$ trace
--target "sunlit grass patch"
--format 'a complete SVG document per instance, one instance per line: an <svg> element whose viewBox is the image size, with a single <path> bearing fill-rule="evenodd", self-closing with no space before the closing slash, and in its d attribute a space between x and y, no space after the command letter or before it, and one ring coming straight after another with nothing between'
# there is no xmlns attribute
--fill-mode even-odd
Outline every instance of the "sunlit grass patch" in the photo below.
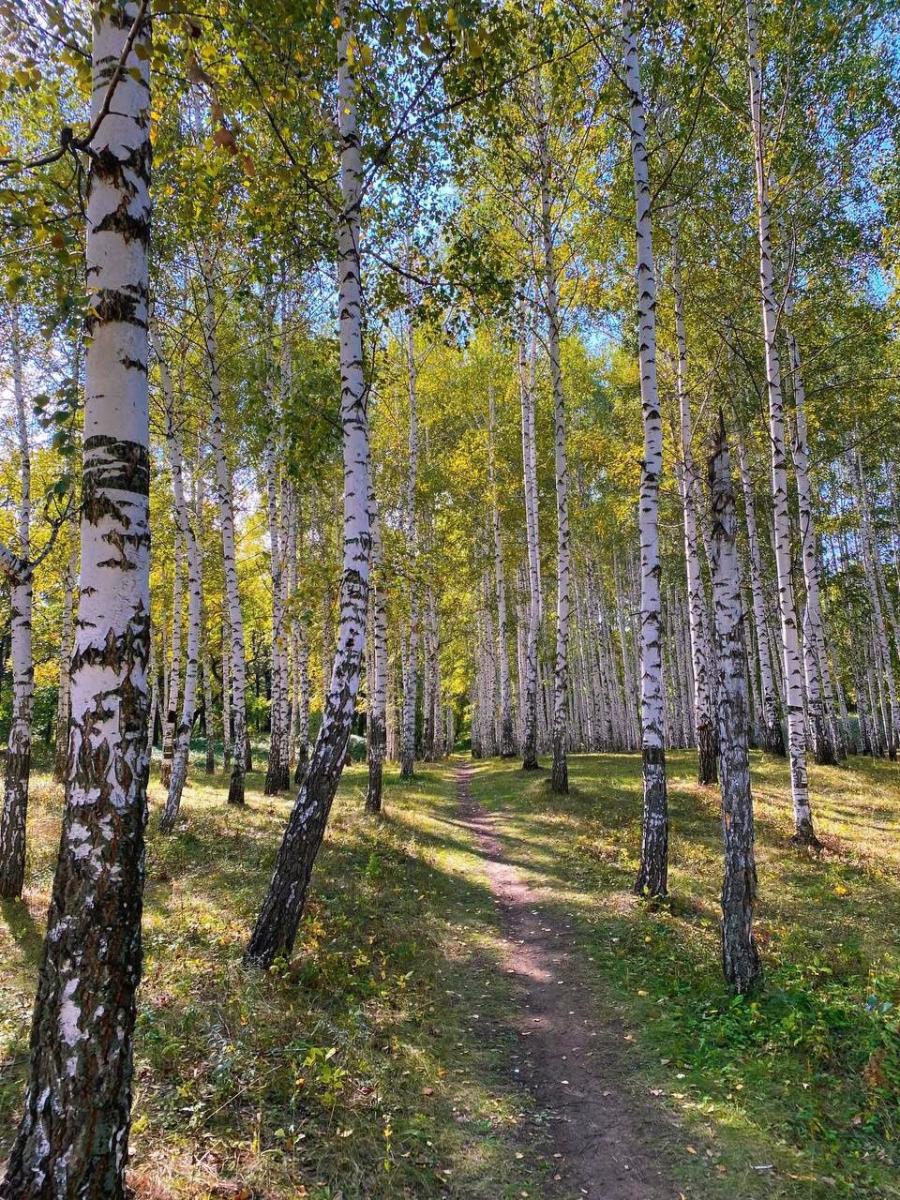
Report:
<svg viewBox="0 0 900 1200"><path fill-rule="evenodd" d="M685 1157L698 1196L741 1195L885 1197L900 1194L897 1186L900 1043L897 1018L900 984L896 931L900 926L900 872L897 861L900 827L900 776L895 765L858 760L846 767L811 769L815 814L826 849L818 856L790 847L791 817L786 764L753 754L760 894L756 924L768 975L764 989L752 1000L733 1000L724 991L719 964L719 902L721 862L718 791L697 786L693 754L670 755L670 899L651 907L629 895L640 853L641 769L637 756L576 756L570 760L570 796L551 796L544 774L529 777L510 764L486 763L476 769L473 787L479 801L501 814L509 854L550 902L575 921L599 1004L628 1023L637 1049L635 1083L681 1116L694 1151Z"/></svg>

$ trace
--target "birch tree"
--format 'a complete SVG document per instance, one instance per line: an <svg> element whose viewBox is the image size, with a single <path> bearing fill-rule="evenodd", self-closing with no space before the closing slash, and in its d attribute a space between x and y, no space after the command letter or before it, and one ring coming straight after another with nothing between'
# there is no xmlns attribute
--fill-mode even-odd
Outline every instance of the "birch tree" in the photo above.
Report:
<svg viewBox="0 0 900 1200"><path fill-rule="evenodd" d="M31 540L31 453L23 379L18 309L12 307L10 324L15 423L19 463L19 492L16 517L16 552L0 545L0 565L9 582L11 607L10 620L10 640L12 667L12 710L5 767L4 805L0 822L0 898L20 897L24 883L26 851L26 826L31 765L34 670L32 639L33 572Z"/></svg>
<svg viewBox="0 0 900 1200"><path fill-rule="evenodd" d="M362 292L359 249L362 164L356 109L356 83L348 50L354 37L347 0L336 0L338 46L337 129L339 134L341 206L337 215L339 342L341 381L341 418L344 476L343 559L337 648L320 731L278 854L275 870L244 957L248 963L265 968L292 950L309 883L345 759L364 651L371 541L369 503L369 452L367 400L362 333Z"/></svg>
<svg viewBox="0 0 900 1200"><path fill-rule="evenodd" d="M808 788L803 683L791 567L791 550L784 412L780 362L777 344L778 306L775 293L767 167L765 153L765 132L756 0L746 0L750 109L756 183L756 207L759 248L759 270L768 402L776 568L785 681L786 710L795 838L797 844L816 845Z"/></svg>
<svg viewBox="0 0 900 1200"><path fill-rule="evenodd" d="M658 523L659 486L662 467L662 426L658 395L656 357L656 280L651 221L651 199L643 97L637 43L632 24L634 13L633 0L622 0L621 13L636 208L637 282L641 405L644 437L639 506L640 553L641 681L641 717L644 796L642 827L641 862L634 889L640 894L659 897L667 892L668 818L664 738L664 691L662 673L660 566Z"/></svg>
<svg viewBox="0 0 900 1200"><path fill-rule="evenodd" d="M722 822L724 842L724 877L722 895L722 954L725 979L730 988L739 995L748 991L761 979L762 969L752 927L756 887L753 814L747 735L749 724L748 700L744 669L745 656L739 564L736 541L736 516L729 454L721 412L708 467L712 509L711 564L718 671L717 707L721 772Z"/></svg>
<svg viewBox="0 0 900 1200"><path fill-rule="evenodd" d="M227 612L230 693L229 704L233 735L225 741L233 746L228 802L235 805L244 804L247 735L246 720L246 674L244 628L237 578L233 489L231 470L226 456L211 259L205 250L200 257L202 288L201 324L207 368L211 403L209 432L215 470L217 507L222 540Z"/></svg>
<svg viewBox="0 0 900 1200"><path fill-rule="evenodd" d="M676 390L679 404L681 451L679 478L682 500L690 640L694 687L693 692L694 721L698 750L698 780L703 785L715 783L717 777L716 762L717 750L710 671L712 667L705 594L701 570L698 537L699 482L693 459L693 427L690 394L687 383L687 350L684 316L684 300L678 243L676 238L673 250L673 267L672 282L675 301L675 322L677 347L676 370Z"/></svg>
<svg viewBox="0 0 900 1200"><path fill-rule="evenodd" d="M23 1112L0 1193L4 1200L77 1196L83 1200L123 1200L130 1114L135 995L141 972L141 914L144 873L143 835L146 816L149 625L149 487L147 365L148 287L147 254L150 233L149 52L149 4L129 1L114 7L97 4L94 11L92 115L94 119L86 197L86 271L90 294L86 356L79 610L71 675L72 703L69 767L63 825L33 1019L28 1081Z"/></svg>

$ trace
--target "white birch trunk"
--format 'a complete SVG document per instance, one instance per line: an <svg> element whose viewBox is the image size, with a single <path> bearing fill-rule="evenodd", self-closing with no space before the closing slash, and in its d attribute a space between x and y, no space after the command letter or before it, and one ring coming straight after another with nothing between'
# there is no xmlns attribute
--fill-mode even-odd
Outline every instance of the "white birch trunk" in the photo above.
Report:
<svg viewBox="0 0 900 1200"><path fill-rule="evenodd" d="M535 423L535 402L532 371L529 366L525 324L523 319L518 352L518 365L522 435L523 474L528 560L528 618L523 695L522 738L523 770L538 769L538 690L539 686L538 645L542 613L538 511Z"/></svg>
<svg viewBox="0 0 900 1200"><path fill-rule="evenodd" d="M492 381L488 387L488 464L493 544L495 596L498 624L497 635L498 639L497 648L500 695L500 753L503 758L514 758L516 751L514 737L508 644L508 622L506 584L503 561L499 501L496 473L496 409Z"/></svg>
<svg viewBox="0 0 900 1200"><path fill-rule="evenodd" d="M897 738L900 731L900 712L897 688L878 583L881 568L874 533L861 455L857 449L856 456L856 466L860 513L860 538L864 568L865 583L869 595L873 624L874 642L879 690L883 691L886 682L887 702L881 704L885 734L884 742L890 759L895 759L897 754Z"/></svg>
<svg viewBox="0 0 900 1200"><path fill-rule="evenodd" d="M762 91L762 74L758 39L756 0L746 0L750 102L756 184L756 202L760 265L759 272L769 412L775 551L785 682L785 694L795 839L798 843L816 845L808 790L803 685L793 584L791 576L791 549L783 394L777 342L778 307L775 296Z"/></svg>
<svg viewBox="0 0 900 1200"><path fill-rule="evenodd" d="M792 329L788 326L787 337L795 415L795 426L792 450L796 479L801 551L805 590L802 636L803 665L806 689L807 717L811 734L812 748L816 762L823 764L834 763L839 756L833 730L833 698L830 694L830 679L826 690L827 662L827 643L821 607L818 552L814 521L812 488L809 472L809 455L805 405L805 394L798 343ZM789 295L785 305L785 316L792 316L792 302Z"/></svg>
<svg viewBox="0 0 900 1200"><path fill-rule="evenodd" d="M231 470L226 455L213 290L212 263L206 252L199 258L204 292L201 320L210 388L210 441L214 459L216 484L216 498L223 548L223 562L230 643L228 647L231 689L230 704L233 726L231 775L228 798L229 804L242 805L244 801L247 732L246 721L246 673L244 629L237 578L233 489Z"/></svg>
<svg viewBox="0 0 900 1200"><path fill-rule="evenodd" d="M659 488L662 465L662 425L658 397L656 359L656 282L651 223L651 199L643 97L637 44L632 25L634 13L633 0L622 0L621 13L636 207L637 285L639 334L640 383L644 438L639 507L641 562L641 718L644 795L641 864L635 884L637 893L654 896L667 894L668 819L664 735L664 693L662 666L658 516Z"/></svg>
<svg viewBox="0 0 900 1200"><path fill-rule="evenodd" d="M738 994L749 992L759 981L762 969L752 927L756 887L753 810L747 738L749 715L744 667L745 653L739 567L736 539L736 516L724 422L720 412L719 425L709 463L709 480L713 515L710 551L718 667L717 706L721 771L722 821L724 844L724 875L722 895L722 944L724 976L729 987Z"/></svg>
<svg viewBox="0 0 900 1200"><path fill-rule="evenodd" d="M716 733L713 715L713 688L710 673L713 668L707 625L706 599L701 570L698 540L698 510L701 503L700 484L693 458L693 432L690 393L687 384L687 353L684 316L684 301L677 239L673 251L673 284L677 349L676 382L680 419L681 459L679 474L683 510L684 538L693 683L694 724L698 748L698 779L701 786L716 783Z"/></svg>
<svg viewBox="0 0 900 1200"><path fill-rule="evenodd" d="M157 333L151 324L150 340L159 368L164 397L166 425L165 440L172 484L173 502L179 546L183 548L187 563L188 607L184 692L181 711L172 739L167 801L160 822L161 831L167 833L173 829L179 810L189 764L190 738L195 716L201 640L202 569L200 551L189 513L184 486L183 447L178 408L170 373ZM174 710L177 700L176 652L173 647L173 667L170 685L170 710ZM173 622L173 630L180 627L180 586L176 590L179 620ZM181 658L179 633L177 659Z"/></svg>
<svg viewBox="0 0 900 1200"><path fill-rule="evenodd" d="M26 829L31 761L34 672L32 636L33 570L31 548L31 457L26 406L23 383L18 309L14 305L11 311L11 336L16 433L19 461L19 493L16 522L16 556L4 552L2 562L9 580L10 596L10 641L12 676L12 708L5 767L4 805L0 822L0 898L11 899L20 897L24 884L26 852Z"/></svg>
<svg viewBox="0 0 900 1200"><path fill-rule="evenodd" d="M130 0L114 6L97 5L94 12L92 113L98 117L114 79L115 100L93 139L86 193L86 277L90 293L85 378L80 598L71 674L72 709L67 795L32 1028L29 1078L22 1117L0 1191L4 1198L78 1197L82 1200L123 1200L130 1114L135 996L141 973L141 919L146 815L149 625L149 434L147 382L148 250L150 234L149 7Z"/></svg>
<svg viewBox="0 0 900 1200"><path fill-rule="evenodd" d="M338 29L338 127L341 151L340 175L342 207L338 219L338 296L341 379L341 413L344 477L344 537L339 629L332 679L315 747L280 849L273 878L246 952L246 961L265 968L277 957L290 955L316 857L345 760L364 653L371 540L369 505L369 441L362 327L362 287L360 271L360 212L362 163L356 113L356 88L348 53L354 34L348 22L348 0L338 0L336 22Z"/></svg>
<svg viewBox="0 0 900 1200"><path fill-rule="evenodd" d="M568 504L568 467L567 463L565 401L560 355L560 330L558 289L551 201L551 164L548 127L540 72L536 71L534 80L541 197L540 225L543 257L543 298L547 324L548 348L554 409L554 456L557 522L557 609L553 699L553 750L551 789L558 794L568 793L567 748L567 701L569 668L568 649L571 601L570 594L570 534Z"/></svg>
<svg viewBox="0 0 900 1200"><path fill-rule="evenodd" d="M67 767L71 699L70 692L70 671L74 637L74 597L78 582L78 550L74 549L67 564L65 579L65 588L59 658L59 675L55 741L54 770L54 780L65 782Z"/></svg>

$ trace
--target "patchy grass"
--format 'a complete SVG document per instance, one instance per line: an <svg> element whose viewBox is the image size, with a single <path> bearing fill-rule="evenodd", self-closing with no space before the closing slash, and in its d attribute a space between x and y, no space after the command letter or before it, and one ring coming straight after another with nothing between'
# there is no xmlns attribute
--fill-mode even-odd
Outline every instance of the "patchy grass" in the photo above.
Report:
<svg viewBox="0 0 900 1200"><path fill-rule="evenodd" d="M250 775L246 810L228 809L223 778L206 781L198 769L185 796L183 820L171 838L155 830L164 792L152 783L144 930L145 961L136 1044L131 1183L139 1197L309 1197L318 1200L358 1197L532 1197L546 1164L523 1136L532 1119L505 1066L511 1036L501 1021L506 984L496 971L496 915L465 831L453 827L454 791L449 768L426 769L407 789L386 780L387 820L371 820L362 813L364 767L346 771L295 954L287 970L263 976L242 969L240 956L270 873L290 802L262 797L262 775ZM57 842L61 790L40 774L35 779L29 827L30 857L25 904L6 904L0 916L0 1159L21 1101L30 1011Z"/></svg>
<svg viewBox="0 0 900 1200"><path fill-rule="evenodd" d="M410 787L386 781L386 819L374 822L362 813L363 766L346 771L295 954L286 969L261 976L240 967L242 950L271 869L290 801L261 796L262 775L250 775L246 810L227 808L224 780L195 773L178 830L167 840L155 831L163 791L153 783L144 929L146 957L136 1046L132 1185L145 1200L213 1197L328 1200L450 1197L499 1200L549 1195L550 1162L541 1119L510 1075L509 985L500 969L500 929L477 847L457 818L451 766L427 767ZM640 764L634 756L573 757L569 797L550 797L545 779L504 763L476 763L472 786L478 801L501 814L506 853L558 911L569 915L583 950L583 984L630 1042L634 1091L678 1116L685 1160L674 1171L688 1200L817 1200L839 1195L878 1200L896 1197L898 1116L897 931L900 926L900 778L894 766L864 762L811 773L818 825L827 848L819 860L791 848L785 765L754 757L760 896L757 925L767 968L766 987L751 1001L733 1002L723 990L718 961L719 830L717 793L694 785L692 755L671 755L671 899L655 911L630 895L639 846ZM0 908L0 1155L7 1146L21 1098L31 1001L58 835L60 788L36 773L29 825L30 858L25 902Z"/></svg>
<svg viewBox="0 0 900 1200"><path fill-rule="evenodd" d="M475 797L501 815L508 855L550 903L575 920L598 1005L626 1022L635 1052L638 1085L681 1117L685 1135L686 1194L702 1197L900 1197L897 1169L900 1164L900 961L896 942L900 921L900 777L896 765L858 760L846 768L811 769L814 814L826 849L818 858L789 846L791 828L787 768L781 761L753 755L759 899L756 926L766 965L766 986L751 1000L729 998L721 981L718 935L721 852L717 791L695 785L693 754L674 753L669 762L671 828L669 901L655 909L633 897L630 890L638 864L641 797L640 763L634 756L581 756L571 759L569 797L550 796L546 775L526 775L510 764L479 763L472 783Z"/></svg>

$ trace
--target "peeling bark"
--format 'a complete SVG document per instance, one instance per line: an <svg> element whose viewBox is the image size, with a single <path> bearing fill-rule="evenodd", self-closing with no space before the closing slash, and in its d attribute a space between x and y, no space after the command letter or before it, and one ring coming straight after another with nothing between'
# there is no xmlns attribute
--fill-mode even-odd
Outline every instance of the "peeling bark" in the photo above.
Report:
<svg viewBox="0 0 900 1200"><path fill-rule="evenodd" d="M116 90L114 107L95 135L87 189L86 275L93 294L86 359L81 536L81 593L71 676L71 738L66 803L31 1034L29 1078L22 1117L0 1193L4 1200L123 1200L130 1112L135 995L141 972L141 919L146 815L149 627L149 484L147 376L147 252L150 230L149 15L133 1L95 11L93 55L93 106L96 113L135 22L134 46ZM128 212L129 228L107 227L111 214Z"/></svg>

